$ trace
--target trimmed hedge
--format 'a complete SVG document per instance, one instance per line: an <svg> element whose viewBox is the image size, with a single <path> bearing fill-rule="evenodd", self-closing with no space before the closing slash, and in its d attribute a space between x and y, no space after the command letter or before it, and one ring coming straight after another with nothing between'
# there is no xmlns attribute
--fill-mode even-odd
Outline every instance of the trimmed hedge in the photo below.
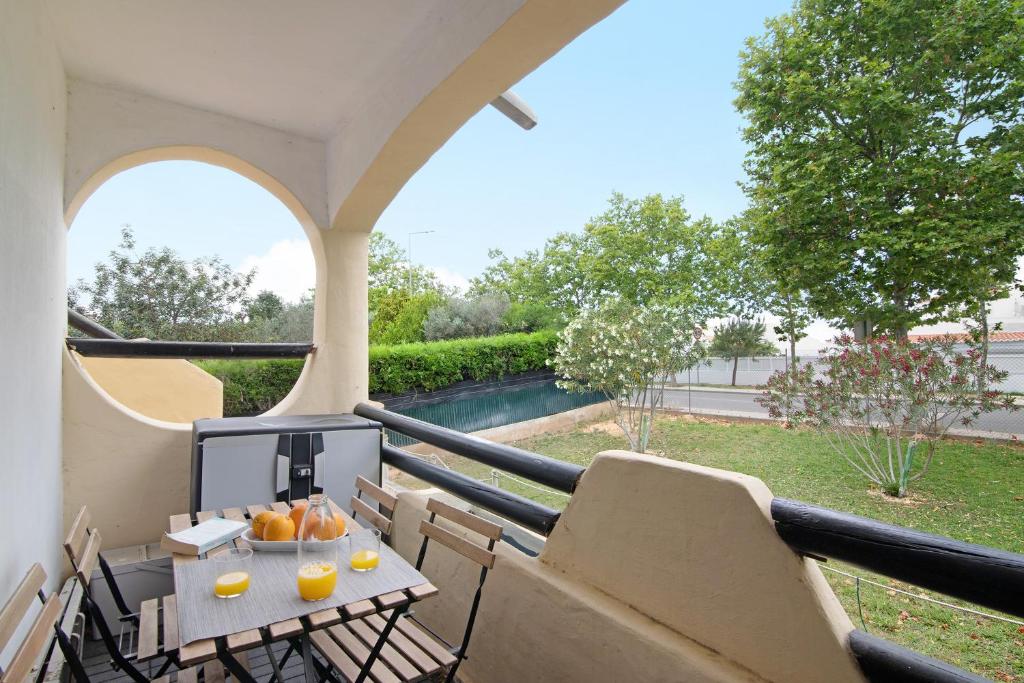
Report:
<svg viewBox="0 0 1024 683"><path fill-rule="evenodd" d="M484 337L384 346L371 346L369 355L370 393L400 394L412 390L436 390L464 380L485 380L546 368L546 361L554 355L558 335L550 330L528 334L523 333Z"/></svg>
<svg viewBox="0 0 1024 683"><path fill-rule="evenodd" d="M486 380L546 368L546 361L554 355L557 338L555 331L542 332L383 346L371 346L369 352L369 394L399 394L414 390L429 391L436 390L464 380ZM197 365L222 381L224 385L224 416L257 414L270 409L286 396L298 379L304 364L302 359L262 360L195 360Z"/></svg>

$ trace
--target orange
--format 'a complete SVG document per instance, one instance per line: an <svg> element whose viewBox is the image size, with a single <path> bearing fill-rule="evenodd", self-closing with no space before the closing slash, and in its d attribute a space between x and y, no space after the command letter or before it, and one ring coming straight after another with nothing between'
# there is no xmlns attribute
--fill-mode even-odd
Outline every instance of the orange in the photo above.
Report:
<svg viewBox="0 0 1024 683"><path fill-rule="evenodd" d="M307 502L301 502L296 504L289 513L289 516L295 526L296 535L301 527L302 518L307 508Z"/></svg>
<svg viewBox="0 0 1024 683"><path fill-rule="evenodd" d="M267 522L264 531L263 540L268 541L289 541L295 539L295 525L289 517L281 514L277 514Z"/></svg>
<svg viewBox="0 0 1024 683"><path fill-rule="evenodd" d="M257 539L262 539L266 525L272 517L279 515L279 513L268 510L259 513L252 519L252 526L253 534Z"/></svg>
<svg viewBox="0 0 1024 683"><path fill-rule="evenodd" d="M344 535L346 528L346 524L343 517L339 513L334 513L334 517L336 528L336 537L340 537Z"/></svg>
<svg viewBox="0 0 1024 683"><path fill-rule="evenodd" d="M315 535L318 540L334 540L337 536L337 525L333 517L325 521L321 520L319 511L311 512L308 522L310 528L303 533L304 539L310 539Z"/></svg>

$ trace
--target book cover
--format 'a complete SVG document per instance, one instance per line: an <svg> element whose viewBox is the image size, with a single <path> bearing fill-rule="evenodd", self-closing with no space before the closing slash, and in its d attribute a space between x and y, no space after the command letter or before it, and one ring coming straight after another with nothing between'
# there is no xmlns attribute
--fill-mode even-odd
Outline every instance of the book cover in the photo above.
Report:
<svg viewBox="0 0 1024 683"><path fill-rule="evenodd" d="M198 556L241 535L248 526L248 522L231 520L217 517L200 523L186 530L173 533L165 533L161 540L161 547L165 550L175 553Z"/></svg>

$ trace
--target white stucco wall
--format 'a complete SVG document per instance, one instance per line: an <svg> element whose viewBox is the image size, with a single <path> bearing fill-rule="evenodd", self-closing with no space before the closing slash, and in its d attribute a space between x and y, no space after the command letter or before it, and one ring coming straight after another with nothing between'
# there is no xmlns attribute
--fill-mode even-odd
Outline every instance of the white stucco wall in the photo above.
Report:
<svg viewBox="0 0 1024 683"><path fill-rule="evenodd" d="M0 601L6 599L34 561L42 561L53 587L60 574L61 503L61 344L65 315L65 232L62 207L62 176L65 128L65 78L46 14L35 0L4 0L0 5L0 319L3 331L0 340L0 518L8 520L0 544Z"/></svg>

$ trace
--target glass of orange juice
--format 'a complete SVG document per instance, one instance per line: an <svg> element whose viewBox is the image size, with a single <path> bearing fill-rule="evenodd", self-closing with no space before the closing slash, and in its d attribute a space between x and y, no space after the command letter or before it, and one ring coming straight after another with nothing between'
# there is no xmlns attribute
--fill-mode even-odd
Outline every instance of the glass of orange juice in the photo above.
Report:
<svg viewBox="0 0 1024 683"><path fill-rule="evenodd" d="M381 533L378 529L365 529L350 534L350 565L353 570L362 572L374 570L379 564Z"/></svg>
<svg viewBox="0 0 1024 683"><path fill-rule="evenodd" d="M299 528L297 586L300 597L308 601L323 600L332 594L336 586L338 565L338 543L334 516L326 495L312 495L309 500Z"/></svg>
<svg viewBox="0 0 1024 683"><path fill-rule="evenodd" d="M253 550L249 548L232 548L213 556L216 579L214 583L214 593L217 597L226 599L240 596L249 588Z"/></svg>

